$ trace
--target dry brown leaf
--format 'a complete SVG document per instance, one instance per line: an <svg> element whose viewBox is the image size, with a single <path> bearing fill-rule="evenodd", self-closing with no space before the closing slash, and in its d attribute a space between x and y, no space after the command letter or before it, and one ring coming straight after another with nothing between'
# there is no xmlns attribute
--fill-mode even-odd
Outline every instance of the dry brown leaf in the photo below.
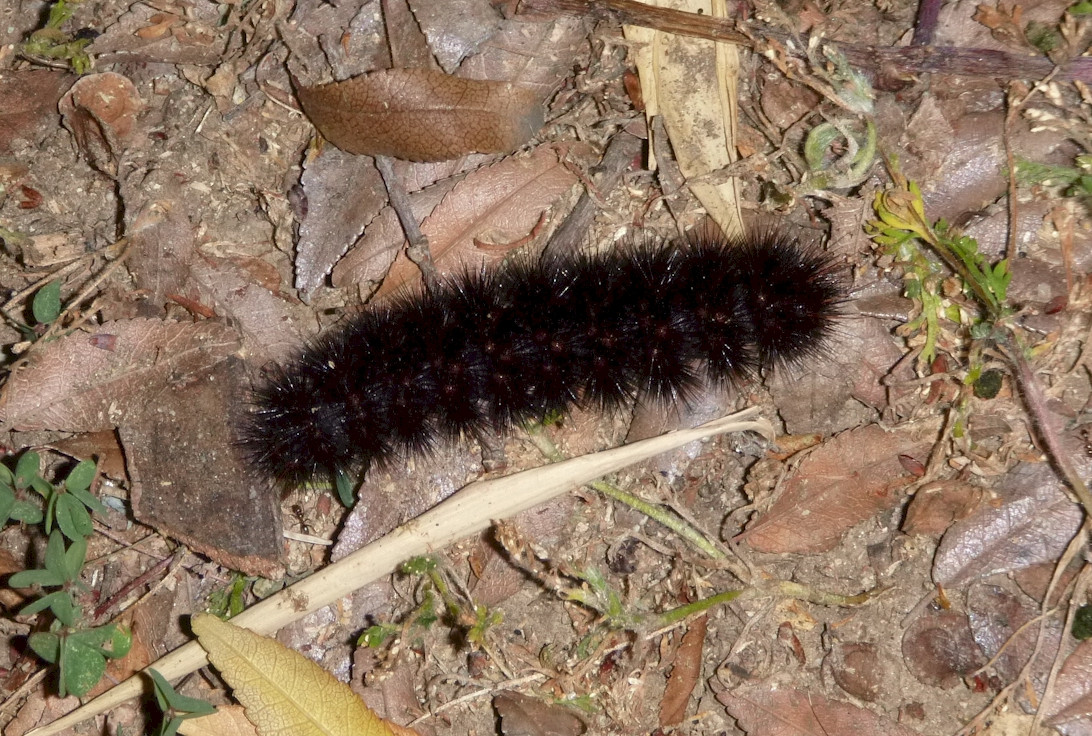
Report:
<svg viewBox="0 0 1092 736"><path fill-rule="evenodd" d="M1019 464L994 486L994 491L1001 499L1000 504L984 504L972 515L954 524L943 537L934 558L933 577L935 582L948 588L960 587L976 579L1057 559L1082 524L1083 514L1079 506L1068 498L1051 467L1045 464Z"/></svg>
<svg viewBox="0 0 1092 736"><path fill-rule="evenodd" d="M78 331L35 349L22 369L10 379L5 389L0 421L13 429L88 432L111 429L141 412L172 384L183 383L203 373L240 349L238 335L230 327L218 322L179 323L139 319L108 322L98 326L93 334Z"/></svg>
<svg viewBox="0 0 1092 736"><path fill-rule="evenodd" d="M828 699L820 695L792 689L741 689L720 693L717 698L738 722L738 726L750 736L859 736L864 733L870 736L920 736L917 732L879 716L869 710L844 702Z"/></svg>
<svg viewBox="0 0 1092 736"><path fill-rule="evenodd" d="M422 231L429 239L433 258L442 273L454 273L463 269L476 270L503 257L506 245L510 248L531 234L548 210L578 182L577 177L561 162L553 148L543 146L535 149L530 156L509 158L470 174L451 191L422 223ZM380 294L390 294L419 278L418 268L403 255L395 261L383 283ZM495 249L489 245L502 246Z"/></svg>
<svg viewBox="0 0 1092 736"><path fill-rule="evenodd" d="M125 458L116 433L112 430L104 430L99 432L81 433L55 442L50 445L53 449L77 459L96 459L99 463L99 470L108 477L121 480L126 478Z"/></svg>
<svg viewBox="0 0 1092 736"><path fill-rule="evenodd" d="M350 689L312 661L272 639L223 621L209 614L196 614L192 620L192 628L209 658L231 686L235 697L245 706L247 716L257 727L258 733L267 736L290 733L294 736L395 736L391 724L379 718Z"/></svg>
<svg viewBox="0 0 1092 736"><path fill-rule="evenodd" d="M34 143L39 139L39 130L49 118L57 121L56 104L64 88L74 79L71 75L59 72L40 70L17 70L6 69L0 77L0 98L4 101L0 114L0 154L9 153L13 138L22 138Z"/></svg>
<svg viewBox="0 0 1092 736"><path fill-rule="evenodd" d="M267 481L243 459L231 421L209 421L239 415L245 372L240 360L232 357L189 381L182 381L159 393L143 412L127 420L119 429L133 483L131 498L133 511L138 520L208 556L223 566L266 577L277 577L284 572L279 560L282 550L282 526L277 495L271 492Z"/></svg>
<svg viewBox="0 0 1092 736"><path fill-rule="evenodd" d="M415 161L440 161L471 153L508 153L531 139L544 123L544 108L533 90L503 82L472 80L423 69L391 69L358 76L347 80L311 87L296 84L297 94L305 113L327 140L347 152L368 155L383 155Z"/></svg>
<svg viewBox="0 0 1092 736"><path fill-rule="evenodd" d="M145 291L144 307L158 316L165 315L164 305L169 295L183 292L190 275L190 268L195 259L199 218L183 196L177 181L170 179L157 181L154 185L146 177L140 185L126 186L125 201L131 203L135 216L126 231L130 239L128 267L133 276L137 288ZM150 192L156 194L156 199L145 199Z"/></svg>
<svg viewBox="0 0 1092 736"><path fill-rule="evenodd" d="M253 365L262 365L267 361L280 360L297 351L302 342L315 334L320 329L315 311L296 301L280 297L261 284L255 282L251 272L234 261L205 259L197 258L191 266L185 287L186 293L196 295L201 302L213 306L217 315L230 315L234 324L242 339L242 344Z"/></svg>
<svg viewBox="0 0 1092 736"><path fill-rule="evenodd" d="M387 206L367 226L363 235L332 271L331 280L336 288L347 288L372 282L378 283L384 279L405 243L405 235L394 209ZM409 195L410 207L415 218L419 221L428 215L459 181L453 178L433 185Z"/></svg>
<svg viewBox="0 0 1092 736"><path fill-rule="evenodd" d="M931 422L888 431L876 424L842 433L811 453L801 463L795 475L787 481L781 495L771 508L750 528L738 537L755 549L767 552L817 553L832 549L848 529L884 509L892 508L903 501L902 489L915 479L903 469L899 461L900 454L925 459L934 439L938 424Z"/></svg>
<svg viewBox="0 0 1092 736"><path fill-rule="evenodd" d="M824 668L828 668L832 677L837 685L852 696L866 702L876 702L884 690L885 683L891 676L881 656L878 646L871 642L836 642L830 654L824 661Z"/></svg>
<svg viewBox="0 0 1092 736"><path fill-rule="evenodd" d="M494 697L493 704L500 717L500 730L504 736L578 736L584 732L586 727L582 721L567 709L559 705L550 705L537 698L512 691L502 691Z"/></svg>
<svg viewBox="0 0 1092 736"><path fill-rule="evenodd" d="M26 602L27 596L34 594L29 590L19 591L6 585L0 588L0 606L10 610L22 607ZM7 549L0 549L0 578L5 579L13 573L23 570L26 566L24 562L17 561Z"/></svg>
<svg viewBox="0 0 1092 736"><path fill-rule="evenodd" d="M968 516L978 507L986 496L986 492L980 487L954 480L946 480L926 485L917 491L906 512L902 526L904 532L908 534L934 535L939 537L952 523Z"/></svg>
<svg viewBox="0 0 1092 736"><path fill-rule="evenodd" d="M681 723L685 717L690 698L701 674L702 654L707 630L708 616L703 615L697 618L689 625L675 654L674 665L668 678L663 698L660 705L659 722L660 726L665 728Z"/></svg>
<svg viewBox="0 0 1092 736"><path fill-rule="evenodd" d="M65 124L71 131L80 150L92 165L111 176L117 176L119 157L131 143L136 130L137 115L144 107L135 86L128 78L112 72L81 77L60 100L59 105Z"/></svg>
<svg viewBox="0 0 1092 736"><path fill-rule="evenodd" d="M986 658L973 638L967 615L954 611L927 612L915 619L906 630L902 642L903 658L907 668L918 680L927 685L947 689L960 686L963 677L977 670L986 663Z"/></svg>

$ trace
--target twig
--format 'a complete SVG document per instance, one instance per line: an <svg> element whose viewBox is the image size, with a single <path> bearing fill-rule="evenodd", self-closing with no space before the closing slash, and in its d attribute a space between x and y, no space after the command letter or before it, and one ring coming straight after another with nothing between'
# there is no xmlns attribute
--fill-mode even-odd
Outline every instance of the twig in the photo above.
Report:
<svg viewBox="0 0 1092 736"><path fill-rule="evenodd" d="M1063 651L1067 654L1065 644L1067 638L1064 634L1072 630L1073 623L1077 610L1082 604L1084 600L1084 595L1088 588L1090 567L1085 566L1080 575L1070 598L1069 609L1064 623L1063 630L1058 650L1053 660L1041 700L1035 715L1030 733L1037 733L1042 719L1042 714L1047 704L1053 695L1057 677L1065 658Z"/></svg>
<svg viewBox="0 0 1092 736"><path fill-rule="evenodd" d="M556 229L544 249L544 254L561 254L575 251L587 232L598 210L596 203L591 192L586 189L581 195L577 203L563 223ZM595 172L600 177L595 186L603 196L612 191L621 177L630 167L635 156L640 153L642 142L636 137L624 132L618 132L611 140Z"/></svg>
<svg viewBox="0 0 1092 736"><path fill-rule="evenodd" d="M1074 466L1068 454L1062 446L1051 413L1047 409L1041 387L1025 355L1023 347L1016 336L1010 334L1006 342L999 344L1017 371L1017 378L1025 404L1048 454L1084 509L1086 516L1092 515L1092 495L1080 474Z"/></svg>
<svg viewBox="0 0 1092 736"><path fill-rule="evenodd" d="M159 561L142 574L130 581L92 611L91 620L97 622L111 609L132 591L143 586L163 571L167 570L160 580L154 583L144 598L158 589L180 566L187 551L184 547L180 547L173 556Z"/></svg>
<svg viewBox="0 0 1092 736"><path fill-rule="evenodd" d="M440 277L431 255L428 239L421 231L415 217L407 194L393 168L392 159L386 156L374 156L375 164L383 179L391 206L397 215L408 242L407 255L420 269L426 288L431 291L439 285Z"/></svg>

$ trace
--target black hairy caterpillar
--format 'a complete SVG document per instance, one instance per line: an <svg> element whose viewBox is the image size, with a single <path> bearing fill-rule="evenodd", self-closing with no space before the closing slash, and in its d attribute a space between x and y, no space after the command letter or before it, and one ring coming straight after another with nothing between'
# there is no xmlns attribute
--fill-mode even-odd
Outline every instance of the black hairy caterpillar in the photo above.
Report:
<svg viewBox="0 0 1092 736"><path fill-rule="evenodd" d="M832 257L774 230L735 241L699 235L667 245L620 248L600 255L573 254L520 261L506 267L449 278L429 292L405 294L355 317L306 346L292 363L271 370L253 396L254 407L242 426L242 444L256 466L286 486L362 471L404 453L428 451L438 440L489 430L497 431L578 405L614 408L642 395L658 400L683 400L705 380L731 384L816 355L831 332L845 294Z"/></svg>

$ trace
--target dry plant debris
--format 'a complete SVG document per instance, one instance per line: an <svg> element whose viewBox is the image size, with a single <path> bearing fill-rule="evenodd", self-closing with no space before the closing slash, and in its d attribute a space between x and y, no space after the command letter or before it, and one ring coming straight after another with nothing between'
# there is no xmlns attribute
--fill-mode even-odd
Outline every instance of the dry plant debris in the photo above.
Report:
<svg viewBox="0 0 1092 736"><path fill-rule="evenodd" d="M1092 734L1087 481L1091 469L1092 75L1089 3L835 2L798 5L681 1L654 7L629 0L399 0L101 3L25 2L0 28L0 267L6 371L0 397L7 458L0 473L0 572L35 584L1 589L0 724L6 736L43 732L78 703L57 696L59 681L92 699L110 686L84 687L84 661L120 682L150 664L178 677L205 661L182 621L207 609L278 636L354 689L382 719L424 733L578 734L586 731L718 734ZM580 411L507 438L475 438L370 474L351 513L325 488L301 488L282 500L238 453L233 426L261 372L346 315L420 283L421 245L440 275L573 244L570 216L588 250L670 236L711 218L724 229L786 227L838 256L851 287L843 318L823 358L694 401L692 416L755 404L778 425L776 445L751 433L692 443L628 469L607 448L672 427L673 414L637 401L635 418ZM183 733L254 733L215 677L176 683L182 693L217 703L227 726L186 720ZM123 699L75 732L153 732L147 709ZM554 496L605 471L610 480L529 508L498 527L532 489ZM387 533L449 497L422 525ZM64 649L68 671L45 665ZM410 552L429 554L389 575Z"/></svg>

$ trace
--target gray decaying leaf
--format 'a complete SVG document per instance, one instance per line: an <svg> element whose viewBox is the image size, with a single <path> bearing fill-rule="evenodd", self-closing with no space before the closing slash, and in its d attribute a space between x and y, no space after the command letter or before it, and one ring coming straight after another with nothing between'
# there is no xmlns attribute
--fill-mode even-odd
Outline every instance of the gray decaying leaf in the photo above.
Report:
<svg viewBox="0 0 1092 736"><path fill-rule="evenodd" d="M1001 500L1001 504L984 504L972 515L954 524L943 537L934 559L933 580L947 588L961 587L974 580L998 573L1006 572L1057 559L1080 526L1083 516L1079 506L1067 497L1051 467L1046 464L1019 464L994 489Z"/></svg>
<svg viewBox="0 0 1092 736"><path fill-rule="evenodd" d="M327 147L319 156L307 162L301 180L306 202L306 211L300 218L300 230L295 265L297 291L305 298L321 285L325 277L386 203L386 193L381 177L372 160Z"/></svg>
<svg viewBox="0 0 1092 736"><path fill-rule="evenodd" d="M963 677L977 670L986 663L986 658L975 641L966 615L955 611L942 611L938 613L927 612L913 621L904 634L902 645L904 661L908 669L918 680L927 685L948 689L960 686Z"/></svg>

